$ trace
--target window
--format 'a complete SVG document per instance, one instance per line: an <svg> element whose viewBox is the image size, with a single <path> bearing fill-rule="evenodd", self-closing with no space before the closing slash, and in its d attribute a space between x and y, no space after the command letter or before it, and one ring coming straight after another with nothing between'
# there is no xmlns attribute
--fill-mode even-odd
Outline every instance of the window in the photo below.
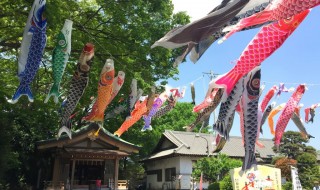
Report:
<svg viewBox="0 0 320 190"><path fill-rule="evenodd" d="M165 181L172 181L176 179L174 179L176 176L176 168L166 168L165 171Z"/></svg>
<svg viewBox="0 0 320 190"><path fill-rule="evenodd" d="M162 169L158 169L160 170L153 170L147 171L147 175L157 175L157 182L162 182Z"/></svg>

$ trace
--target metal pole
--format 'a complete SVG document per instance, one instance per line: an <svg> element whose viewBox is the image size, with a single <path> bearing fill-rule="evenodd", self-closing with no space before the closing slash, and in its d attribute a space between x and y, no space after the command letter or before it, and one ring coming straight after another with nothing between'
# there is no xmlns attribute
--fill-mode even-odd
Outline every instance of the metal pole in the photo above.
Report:
<svg viewBox="0 0 320 190"><path fill-rule="evenodd" d="M205 139L205 140L207 144L206 148L207 150L207 157L209 157L209 144L207 139L199 134L196 134L196 137L200 137L204 139Z"/></svg>

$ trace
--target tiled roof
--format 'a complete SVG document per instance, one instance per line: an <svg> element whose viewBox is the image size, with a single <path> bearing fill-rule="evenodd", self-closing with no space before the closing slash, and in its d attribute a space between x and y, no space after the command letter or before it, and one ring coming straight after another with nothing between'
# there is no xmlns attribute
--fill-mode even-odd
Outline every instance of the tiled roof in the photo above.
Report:
<svg viewBox="0 0 320 190"><path fill-rule="evenodd" d="M158 158L175 154L182 155L207 156L207 143L208 145L210 155L214 155L216 153L212 153L215 147L212 143L214 139L213 135L209 134L189 132L176 131L166 130L162 135L178 147L167 150L162 150L154 151L154 153L144 160L148 160ZM229 142L228 140L221 152L230 156L231 157L244 157L245 152L243 146L241 137L231 136ZM274 145L272 139L259 139L260 142L265 145L265 148L260 148L256 145L256 153L260 154L260 158L272 158L275 154L272 149L273 145ZM157 147L162 147L158 145ZM158 142L162 143L163 141Z"/></svg>

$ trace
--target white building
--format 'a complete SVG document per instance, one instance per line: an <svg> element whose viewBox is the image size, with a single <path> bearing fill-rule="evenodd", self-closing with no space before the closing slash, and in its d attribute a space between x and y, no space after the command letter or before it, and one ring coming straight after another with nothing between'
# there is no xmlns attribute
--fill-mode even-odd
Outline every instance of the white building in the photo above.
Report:
<svg viewBox="0 0 320 190"><path fill-rule="evenodd" d="M166 130L163 134L157 145L151 155L143 160L146 166L147 182L147 190L170 189L192 189L192 180L191 176L192 172L193 164L197 160L208 155L212 156L217 153L211 153L217 148L212 143L214 139L212 135L208 134ZM230 141L227 142L221 152L228 155L233 158L237 158L242 159L244 156L244 150L241 137L230 137ZM261 163L270 163L272 158L276 154L272 151L273 143L272 139L259 139L265 146L265 148L256 147L257 160ZM204 181L203 188L207 188L208 184ZM200 185L196 182L198 187Z"/></svg>

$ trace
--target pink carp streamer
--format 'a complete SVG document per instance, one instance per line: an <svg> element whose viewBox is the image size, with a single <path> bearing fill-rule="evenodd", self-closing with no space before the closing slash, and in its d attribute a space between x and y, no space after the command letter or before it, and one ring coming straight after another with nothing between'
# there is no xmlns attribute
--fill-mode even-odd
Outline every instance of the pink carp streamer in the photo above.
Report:
<svg viewBox="0 0 320 190"><path fill-rule="evenodd" d="M282 45L285 41L295 30L304 19L309 14L310 10L306 10L301 13L296 15L291 18L281 20L277 22L272 23L263 27L259 32L248 45L241 55L237 62L235 67L227 73L210 82L210 88L225 88L228 96L239 79L245 75L249 72L254 68L259 65Z"/></svg>
<svg viewBox="0 0 320 190"><path fill-rule="evenodd" d="M278 90L278 88L275 84L267 93L262 101L260 106L258 107L260 107L260 111L263 113L269 102Z"/></svg>
<svg viewBox="0 0 320 190"><path fill-rule="evenodd" d="M299 14L304 11L312 8L320 4L320 0L273 0L264 11L255 14L249 17L242 19L235 27L231 28L230 33L226 34L222 41L227 39L228 38L233 34L236 32L248 27L261 24L266 23L273 21L278 21L282 19L286 19L294 16L295 15Z"/></svg>
<svg viewBox="0 0 320 190"><path fill-rule="evenodd" d="M312 104L314 105L310 105L312 106L305 109L305 121L306 123L310 122L314 123L313 122L315 115L315 109L320 106L319 104ZM309 120L309 113L311 117Z"/></svg>
<svg viewBox="0 0 320 190"><path fill-rule="evenodd" d="M216 89L214 89L209 97L206 98L203 102L196 106L194 106L193 111L194 112L198 112L208 107L214 99L216 95L219 90L218 88Z"/></svg>
<svg viewBox="0 0 320 190"><path fill-rule="evenodd" d="M275 144L277 148L279 148L280 142L281 139L287 125L295 110L295 109L298 105L305 91L306 86L304 84L300 84L294 93L286 104L278 120L276 125L275 136Z"/></svg>

